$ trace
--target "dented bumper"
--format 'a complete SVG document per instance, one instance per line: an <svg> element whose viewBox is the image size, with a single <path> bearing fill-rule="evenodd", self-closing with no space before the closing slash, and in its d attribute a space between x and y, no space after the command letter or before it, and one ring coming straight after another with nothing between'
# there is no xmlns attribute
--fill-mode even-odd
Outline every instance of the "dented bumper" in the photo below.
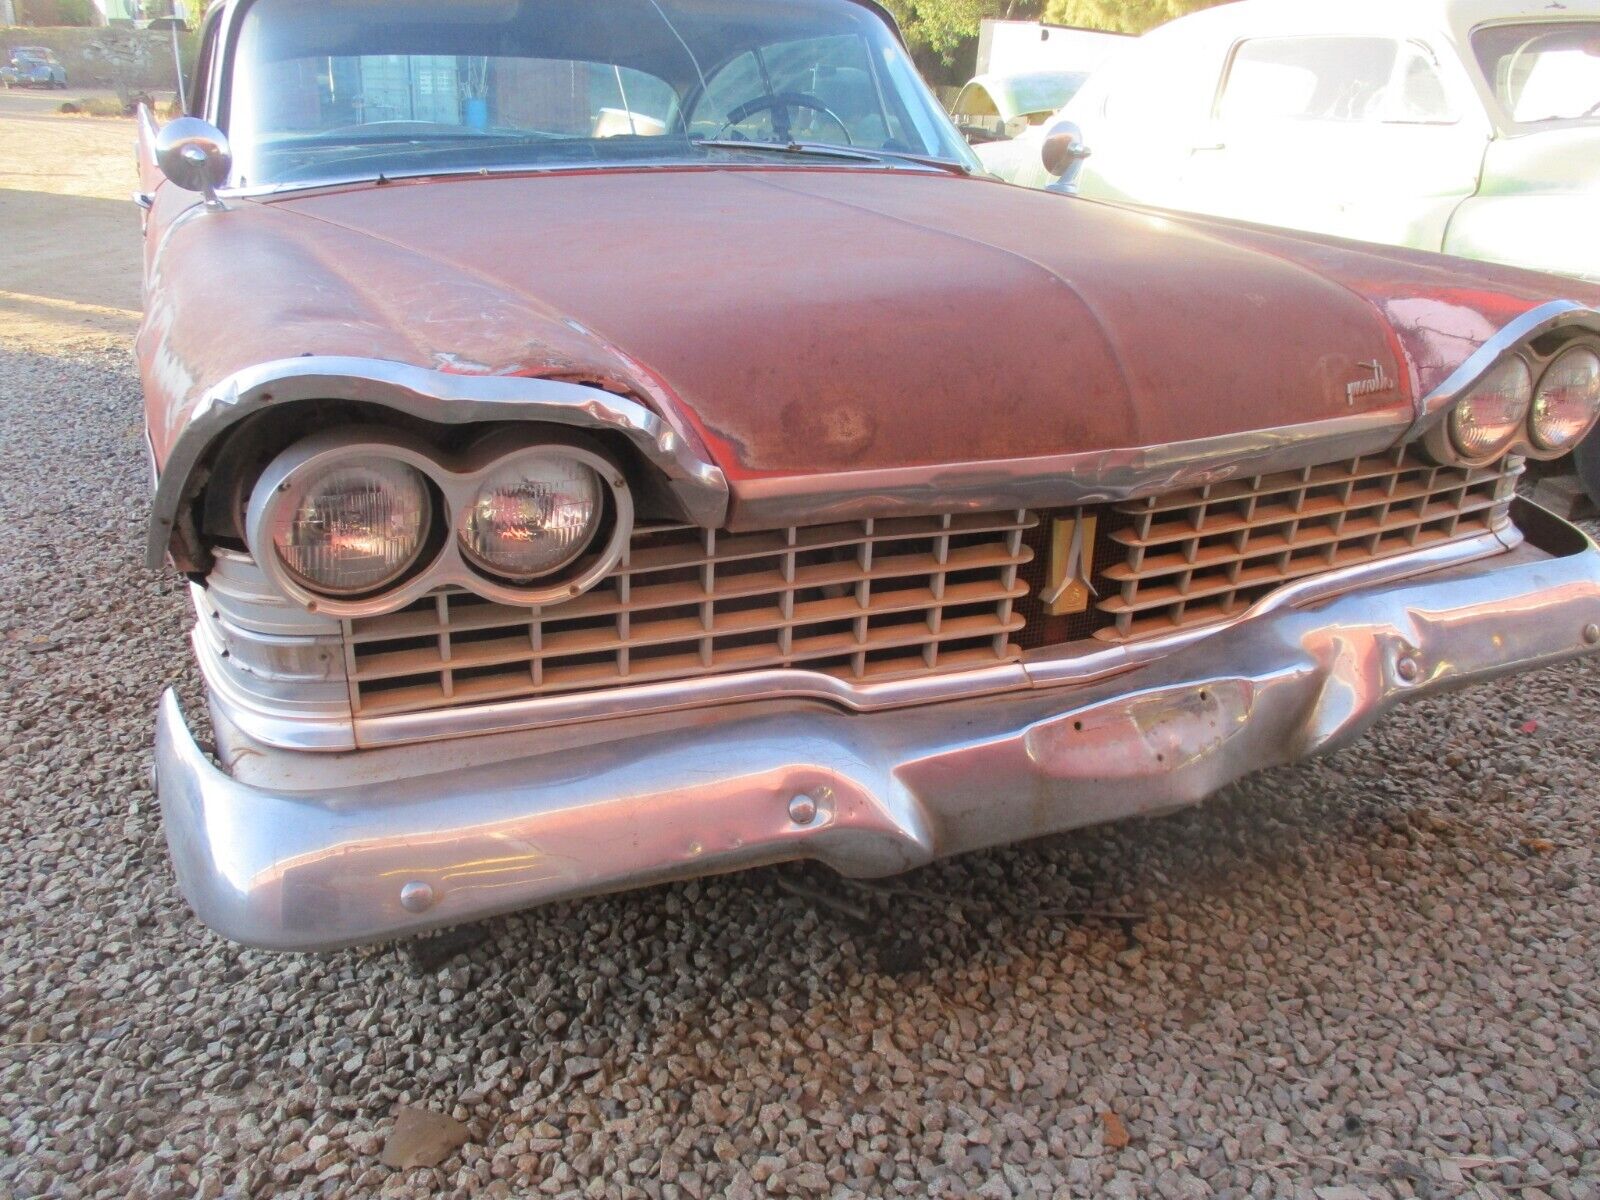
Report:
<svg viewBox="0 0 1600 1200"><path fill-rule="evenodd" d="M853 713L820 703L745 705L412 747L323 755L266 749L218 727L224 773L198 747L171 692L162 701L155 758L160 798L179 882L199 917L231 939L263 947L309 950L375 940L561 899L792 859L813 858L853 877L893 874L942 856L1191 803L1250 772L1346 744L1395 703L1600 649L1600 552L1573 528L1528 509L1524 546L1473 563L1262 612L1148 663L1090 682L881 712Z"/></svg>

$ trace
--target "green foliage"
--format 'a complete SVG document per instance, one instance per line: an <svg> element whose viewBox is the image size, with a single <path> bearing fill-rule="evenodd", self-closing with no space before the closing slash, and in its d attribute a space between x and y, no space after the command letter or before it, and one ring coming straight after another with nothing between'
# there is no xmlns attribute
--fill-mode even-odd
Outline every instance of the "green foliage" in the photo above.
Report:
<svg viewBox="0 0 1600 1200"><path fill-rule="evenodd" d="M1212 5L1222 0L1047 0L1044 9L1044 21L1066 25L1131 33L1141 33L1174 18Z"/></svg>
<svg viewBox="0 0 1600 1200"><path fill-rule="evenodd" d="M882 0L899 21L915 58L921 64L933 59L948 65L954 63L958 53L978 35L980 24L983 18L1036 19L1040 14L1045 0Z"/></svg>
<svg viewBox="0 0 1600 1200"><path fill-rule="evenodd" d="M91 0L56 0L61 25L78 26L87 26L93 24L95 11Z"/></svg>

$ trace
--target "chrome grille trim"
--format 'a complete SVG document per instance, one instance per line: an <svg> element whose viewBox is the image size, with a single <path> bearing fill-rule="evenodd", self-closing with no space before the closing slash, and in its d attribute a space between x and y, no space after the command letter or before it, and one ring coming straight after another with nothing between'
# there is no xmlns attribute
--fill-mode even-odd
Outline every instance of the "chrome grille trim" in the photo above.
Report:
<svg viewBox="0 0 1600 1200"><path fill-rule="evenodd" d="M1523 461L1513 458L1476 468L1433 465L1405 446L1381 455L1171 492L1112 507L1123 524L1109 535L1126 547L1126 557L1104 573L1116 593L1102 596L1095 607L1111 621L1094 635L1102 641L1122 641L1236 618L1260 598L1294 580L1495 530L1503 523Z"/></svg>
<svg viewBox="0 0 1600 1200"><path fill-rule="evenodd" d="M462 591L440 591L395 614L345 620L343 627L352 712L358 718L774 667L801 667L839 678L865 682L1015 661L1021 653L1011 638L1024 624L1014 605L1027 591L1016 570L1033 555L1022 539L1036 519L1023 509L1004 513L962 513L871 519L734 535L690 526L641 527L620 564L594 589L569 601L539 609L494 604Z"/></svg>

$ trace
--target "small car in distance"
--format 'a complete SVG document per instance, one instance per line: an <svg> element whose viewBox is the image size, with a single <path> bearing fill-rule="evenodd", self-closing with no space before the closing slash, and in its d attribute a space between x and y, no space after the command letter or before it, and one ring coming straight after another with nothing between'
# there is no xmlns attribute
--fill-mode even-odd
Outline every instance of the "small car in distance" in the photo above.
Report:
<svg viewBox="0 0 1600 1200"><path fill-rule="evenodd" d="M0 67L0 83L7 87L35 87L64 89L67 85L67 71L53 51L47 48L26 46L13 49L6 64Z"/></svg>
<svg viewBox="0 0 1600 1200"><path fill-rule="evenodd" d="M1600 650L1600 552L1581 532L1515 495L1527 459L1557 456L1600 421L1600 286L1509 268L1058 196L991 180L917 73L890 14L869 0L225 0L207 12L188 114L160 127L139 115L146 300L137 346L153 487L147 553L188 582L211 736L203 746L171 691L156 716L155 781L178 883L202 920L239 942L299 951L388 938L546 902L799 858L854 876L888 876L939 857L1196 802L1244 774L1345 745L1405 701Z"/></svg>

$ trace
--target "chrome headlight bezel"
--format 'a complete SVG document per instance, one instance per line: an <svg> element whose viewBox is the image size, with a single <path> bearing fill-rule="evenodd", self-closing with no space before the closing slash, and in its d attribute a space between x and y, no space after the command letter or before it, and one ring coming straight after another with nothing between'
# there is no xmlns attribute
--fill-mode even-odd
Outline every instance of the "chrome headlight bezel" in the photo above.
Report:
<svg viewBox="0 0 1600 1200"><path fill-rule="evenodd" d="M510 429L495 432L456 456L443 453L419 438L402 433L350 428L317 434L297 442L273 459L252 488L245 516L245 540L255 561L281 594L307 610L343 618L375 616L399 609L438 587L458 586L494 602L518 606L552 605L582 594L612 571L622 557L633 530L632 494L622 470L597 446L565 431ZM273 540L300 489L298 483L345 461L376 456L413 467L427 480L434 505L432 532L415 561L389 584L358 596L329 595L306 587L277 557ZM569 457L593 471L601 486L603 514L589 540L572 560L543 575L522 582L495 577L464 556L455 524L486 481L512 458L535 450Z"/></svg>

